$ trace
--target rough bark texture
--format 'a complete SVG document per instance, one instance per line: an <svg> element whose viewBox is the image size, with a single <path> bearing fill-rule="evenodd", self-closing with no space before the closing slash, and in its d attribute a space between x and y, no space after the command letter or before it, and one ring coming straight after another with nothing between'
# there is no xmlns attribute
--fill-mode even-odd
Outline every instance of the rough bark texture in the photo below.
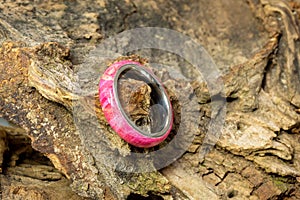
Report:
<svg viewBox="0 0 300 200"><path fill-rule="evenodd" d="M151 99L150 95L151 91L151 87L147 84L145 82L132 79L128 78L130 79L121 79L118 84L118 92L121 104L125 112L133 122L137 125L141 126L145 126L146 130L148 130L149 120L150 101Z"/></svg>
<svg viewBox="0 0 300 200"><path fill-rule="evenodd" d="M0 132L1 199L139 199L144 198L155 199L300 199L300 193L300 44L300 1L261 0L171 1L123 1L90 0L86 1L0 1L0 117L16 125L7 127L2 125ZM188 35L204 46L212 56L222 73L226 96L228 101L226 119L222 134L215 147L203 158L198 156L210 118L210 97L206 85L196 81L189 83L194 91L188 90L187 84L171 76L173 69L181 71L181 75L189 78L198 75L189 64L173 55L159 51L142 50L134 53L141 57L150 58L150 62L162 63L174 67L170 69L155 69L157 74L165 84L170 94L175 114L174 135L179 125L190 129L185 138L195 137L188 150L174 163L158 171L143 173L134 173L135 167L144 167L151 170L155 165L151 159L138 162L126 173L118 171L116 165L126 167L130 161L115 159L128 156L132 152L145 151L130 146L123 141L111 130L102 114L97 98L97 82L93 88L88 88L92 93L83 95L75 73L83 69L83 65L86 55L106 38L119 32L141 26L156 26L174 29ZM180 124L179 118L181 105L178 99L187 99L195 91L199 104L189 108L187 118L190 123ZM75 126L75 122L84 123L89 128L82 132ZM106 160L101 155L105 152L111 152L111 160ZM199 124L195 125L191 122L196 118L201 119ZM107 66L99 66L99 73ZM113 167L106 164L114 161ZM141 58L132 56L133 61ZM172 137L158 148L163 147ZM82 114L74 117L74 112ZM180 97L175 93L180 90ZM155 148L146 151L152 152Z"/></svg>

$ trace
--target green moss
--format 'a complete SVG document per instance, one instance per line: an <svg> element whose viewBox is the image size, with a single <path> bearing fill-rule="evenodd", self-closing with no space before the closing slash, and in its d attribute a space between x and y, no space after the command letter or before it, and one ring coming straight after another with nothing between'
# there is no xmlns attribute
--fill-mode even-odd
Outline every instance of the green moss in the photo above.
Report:
<svg viewBox="0 0 300 200"><path fill-rule="evenodd" d="M283 192L287 191L289 187L289 183L288 185L287 180L284 179L286 178L274 178L273 182L276 187Z"/></svg>
<svg viewBox="0 0 300 200"><path fill-rule="evenodd" d="M150 172L152 173L135 174L131 179L131 180L128 184L128 186L138 194L145 196L147 196L147 193L150 191L154 193L164 193L169 192L169 191L171 187L167 179L158 172Z"/></svg>

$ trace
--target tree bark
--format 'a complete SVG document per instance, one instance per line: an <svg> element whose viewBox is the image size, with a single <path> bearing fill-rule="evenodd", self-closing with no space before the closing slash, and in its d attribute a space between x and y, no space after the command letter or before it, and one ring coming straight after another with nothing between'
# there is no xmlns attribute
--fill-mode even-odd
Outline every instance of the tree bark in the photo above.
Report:
<svg viewBox="0 0 300 200"><path fill-rule="evenodd" d="M0 137L1 199L142 199L300 199L300 86L300 13L300 1L261 0L193 1L126 1L83 1L28 1L16 2L0 1L0 72L0 119L9 121L0 121ZM161 63L170 67L153 69L166 86L172 101L175 117L175 125L171 136L160 146L147 150L132 147L119 138L107 124L98 101L97 82L100 74L107 66L97 66L97 55L91 55L94 49L106 39L123 31L146 26L169 28L187 35L205 47L222 73L221 77L225 87L226 116L221 135L216 144L204 157L199 156L204 146L210 145L205 135L210 122L212 102L207 85L197 79L198 74L190 64L174 55L158 50L141 50L126 58L145 62L142 58L147 58L149 63ZM126 159L133 153L150 154L173 141L183 147L190 138L194 139L182 156L162 169L154 170L157 163L153 159L135 160ZM92 88L85 88L91 93L83 94L78 89L86 85L77 85L76 73L90 67L85 65L95 65L96 74L90 74L88 82L96 81ZM180 121L181 109L194 93L198 103L186 109L186 118ZM182 141L176 141L176 132L179 128L189 130ZM175 69L188 80L195 80L188 83L171 75ZM136 168L142 168L150 172L136 173ZM89 55L93 60L89 63L85 62ZM108 62L122 58L111 57ZM160 157L162 162L167 158ZM85 128L80 129L79 123Z"/></svg>

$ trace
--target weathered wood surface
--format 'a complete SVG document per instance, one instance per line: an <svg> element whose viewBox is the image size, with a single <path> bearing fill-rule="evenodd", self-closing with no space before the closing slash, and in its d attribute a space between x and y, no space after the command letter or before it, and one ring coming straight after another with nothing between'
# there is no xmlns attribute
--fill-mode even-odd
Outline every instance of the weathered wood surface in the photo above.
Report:
<svg viewBox="0 0 300 200"><path fill-rule="evenodd" d="M47 162L37 163L20 160L28 150L8 148L16 135L13 130L2 128L0 140L0 152L5 155L2 160L1 191L2 199L24 199L29 192L38 199L47 199L55 190L57 196L52 199L74 198L111 199L140 198L144 196L154 199L258 199L300 199L300 147L299 143L300 115L300 54L299 1L260 0L237 1L233 0L223 1L139 1L55 1L35 2L25 1L15 2L1 1L0 6L0 33L1 37L0 62L0 116L21 128L17 132L25 138L29 136L33 148L49 158L57 170ZM223 74L227 104L226 122L220 139L210 153L200 160L199 153L210 117L210 102L206 86L195 81L191 84L200 104L188 110L188 121L197 117L201 120L199 127L187 124L181 125L192 130L186 137L194 137L193 142L183 156L171 165L155 172L134 173L134 167L155 168L151 161L137 163L128 173L121 172L106 163L115 162L126 167L129 161L113 160L117 157L126 157L132 152L141 151L130 146L117 137L107 124L97 103L97 91L82 98L76 84L74 73L80 71L87 55L108 36L139 26L156 26L174 29L188 35L203 45L213 57ZM184 98L194 91L184 90L186 84L170 78L168 70L164 69L159 72L169 89L175 112L179 112L180 105L176 100L176 90L181 90ZM159 52L153 52L151 59L173 66L181 71L184 76L193 77L194 71L187 64L178 60L171 55ZM74 124L88 120L87 130L81 131ZM74 106L77 102L86 107L75 107L82 115L74 121ZM104 152L111 152L111 160L106 160L100 155ZM142 57L147 57L149 52L134 52ZM70 191L66 177L72 182L70 186L77 195ZM40 173L30 173L30 170L41 172L47 177L46 181ZM62 193L57 192L57 188L64 188ZM10 152L14 155L9 156L4 152ZM92 117L94 112L97 116L96 120ZM100 71L107 66L99 66Z"/></svg>

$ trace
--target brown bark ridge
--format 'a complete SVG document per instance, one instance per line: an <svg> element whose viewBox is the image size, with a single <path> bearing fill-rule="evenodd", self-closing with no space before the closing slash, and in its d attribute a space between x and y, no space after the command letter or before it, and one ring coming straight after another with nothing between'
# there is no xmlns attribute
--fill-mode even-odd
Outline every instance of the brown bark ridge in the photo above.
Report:
<svg viewBox="0 0 300 200"><path fill-rule="evenodd" d="M0 141L1 191L1 199L139 199L143 198L154 199L300 199L300 147L299 143L300 117L300 54L299 1L261 0L173 1L109 1L105 0L89 1L0 1L0 120L6 119L11 125L1 124ZM188 83L176 79L170 75L175 68L182 72L180 75L190 78L197 74L189 64L171 54L159 51L137 51L130 59L143 61L140 57L151 58L150 62L159 62L174 67L170 70L165 69L156 72L167 87L175 111L175 133L178 126L192 130L184 137L194 138L192 144L182 156L170 165L155 172L155 164L151 159L138 161L132 166L129 160L123 160L132 152L143 152L146 154L157 149L143 150L137 149L127 144L116 135L106 122L97 99L97 82L90 88L86 88L90 93L83 95L75 72L83 70L86 56L107 37L136 27L155 26L173 29L185 34L202 44L212 56L222 73L227 101L227 114L221 136L214 148L201 159L199 154L210 118L210 98L206 85L196 81ZM187 99L194 92L199 103L188 109L186 123L181 125L178 118L182 104L177 99ZM141 167L153 172L135 173L135 167ZM195 118L201 119L200 124L192 125ZM78 123L84 124L84 132L77 127ZM131 167L122 172L116 169ZM107 66L99 66L99 73ZM91 74L91 80L96 80L94 76L100 76ZM162 148L170 139L157 148ZM110 63L117 58L109 58ZM182 91L179 97L176 91ZM49 158L51 162L41 155Z"/></svg>

